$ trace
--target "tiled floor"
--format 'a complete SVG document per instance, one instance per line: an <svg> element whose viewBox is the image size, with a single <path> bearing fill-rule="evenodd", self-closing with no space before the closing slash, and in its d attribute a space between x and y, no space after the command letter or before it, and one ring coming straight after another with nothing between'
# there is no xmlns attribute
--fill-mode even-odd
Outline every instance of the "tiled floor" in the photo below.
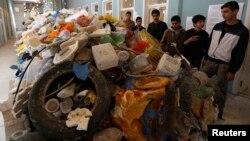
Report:
<svg viewBox="0 0 250 141"><path fill-rule="evenodd" d="M250 101L249 97L241 96L237 96L229 94L228 96L226 105L225 110L225 120L216 122L218 124L250 124ZM0 68L0 101L5 101L8 97L9 84L9 80L15 77L15 71L12 70L8 67L13 64L16 64L16 58L15 53L16 55L15 49L13 45L15 41L11 40L13 41L8 41L4 46L0 47L0 61L1 59ZM0 141L4 141L5 139L4 134L5 136L5 132L3 127L3 123L2 114L0 114Z"/></svg>
<svg viewBox="0 0 250 141"><path fill-rule="evenodd" d="M14 45L14 40L9 40L4 46L0 47L0 58L1 62L0 69L0 102L5 100L9 98L8 97L7 92L8 94L9 79L11 79L15 77L15 70L10 69L9 67L12 65L17 63L16 60L16 53Z"/></svg>
<svg viewBox="0 0 250 141"><path fill-rule="evenodd" d="M224 124L250 124L250 101L249 97L241 96L237 96L230 94L228 96L224 114L225 116L225 121L221 123Z"/></svg>
<svg viewBox="0 0 250 141"><path fill-rule="evenodd" d="M13 45L14 45L14 40L9 40L5 45L0 47L0 61L1 59L0 68L0 102L2 102L8 99L9 81L9 79L11 79L15 77L15 71L10 69L10 65L15 64L16 64L16 58L15 53L16 55L15 49ZM0 113L0 141L4 141L5 139L5 131L3 126L4 124L3 122L2 113Z"/></svg>

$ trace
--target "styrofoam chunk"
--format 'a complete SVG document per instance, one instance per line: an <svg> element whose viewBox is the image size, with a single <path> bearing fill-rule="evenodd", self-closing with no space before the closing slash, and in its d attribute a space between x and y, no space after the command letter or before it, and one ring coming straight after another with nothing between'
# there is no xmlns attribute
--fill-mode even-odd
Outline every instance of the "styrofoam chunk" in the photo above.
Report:
<svg viewBox="0 0 250 141"><path fill-rule="evenodd" d="M88 127L88 125L90 118L80 118L78 125L76 129L78 130L82 130L87 131Z"/></svg>
<svg viewBox="0 0 250 141"><path fill-rule="evenodd" d="M77 126L80 119L80 117L78 116L73 117L72 119L68 120L66 120L66 126L70 128L73 127Z"/></svg>
<svg viewBox="0 0 250 141"><path fill-rule="evenodd" d="M87 117L92 116L92 114L90 110L86 108L82 108L78 110L78 114L81 116Z"/></svg>

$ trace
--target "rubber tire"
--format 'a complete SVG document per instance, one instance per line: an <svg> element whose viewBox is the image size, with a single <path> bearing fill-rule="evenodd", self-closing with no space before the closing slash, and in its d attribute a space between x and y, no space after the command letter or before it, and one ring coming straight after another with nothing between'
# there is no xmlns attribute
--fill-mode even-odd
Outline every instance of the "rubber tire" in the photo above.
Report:
<svg viewBox="0 0 250 141"><path fill-rule="evenodd" d="M78 140L90 134L97 128L99 123L100 123L104 116L107 112L109 108L111 96L109 87L106 79L101 72L91 65L89 67L89 73L88 77L94 85L96 90L97 100L95 109L93 115L90 119L88 126L88 131L77 131L76 128L70 128L66 127L65 121L59 120L54 116L46 111L44 107L45 103L45 95L51 83L60 76L73 73L73 62L64 62L57 65L52 68L45 73L38 80L34 85L31 91L29 99L28 108L30 116L31 121L41 134L47 138L47 139L55 141L56 140Z"/></svg>

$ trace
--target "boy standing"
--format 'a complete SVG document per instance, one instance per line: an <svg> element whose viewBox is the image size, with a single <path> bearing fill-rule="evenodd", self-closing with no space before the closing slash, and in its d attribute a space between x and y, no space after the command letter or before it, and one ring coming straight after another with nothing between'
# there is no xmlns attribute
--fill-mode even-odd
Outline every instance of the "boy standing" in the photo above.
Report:
<svg viewBox="0 0 250 141"><path fill-rule="evenodd" d="M174 55L177 53L175 47L177 47L181 54L183 51L183 44L186 32L182 27L181 24L181 20L179 16L178 15L171 17L171 21L172 27L166 30L165 30L164 34L160 43L160 45L163 51L167 52L171 55L173 56Z"/></svg>
<svg viewBox="0 0 250 141"><path fill-rule="evenodd" d="M164 33L165 30L168 29L167 24L159 19L160 15L160 11L156 9L154 9L151 13L152 16L154 21L149 24L147 30L147 32L151 34L154 37L160 42Z"/></svg>
<svg viewBox="0 0 250 141"><path fill-rule="evenodd" d="M136 31L137 30L142 31L140 30L146 29L141 25L142 23L142 18L141 17L137 17L136 20L136 24L132 29L132 31Z"/></svg>
<svg viewBox="0 0 250 141"><path fill-rule="evenodd" d="M132 20L131 19L132 14L129 10L127 13L126 11L126 17L125 21L124 21L127 27L127 28L131 30L133 26L134 27L135 26L135 22Z"/></svg>
<svg viewBox="0 0 250 141"><path fill-rule="evenodd" d="M219 113L218 117L223 120L223 111L226 99L228 85L226 84L230 81L234 79L235 74L240 68L243 62L245 56L245 52L248 44L249 38L249 30L245 27L241 21L237 19L237 14L239 10L239 4L235 1L230 1L226 3L221 7L221 11L224 21L219 23L215 25L212 31L210 38L210 45L207 51L206 57L204 61L204 65L201 70L205 72L209 77L211 77L216 74L217 76L217 84L221 90L224 97L222 102L218 103L219 109Z"/></svg>
<svg viewBox="0 0 250 141"><path fill-rule="evenodd" d="M195 67L199 69L201 64L202 58L204 57L205 53L205 49L208 48L208 42L209 36L208 34L203 28L205 24L205 20L206 18L202 15L195 15L192 19L193 24L194 28L187 30L187 34L186 39L184 43L184 56L189 60L192 67Z"/></svg>

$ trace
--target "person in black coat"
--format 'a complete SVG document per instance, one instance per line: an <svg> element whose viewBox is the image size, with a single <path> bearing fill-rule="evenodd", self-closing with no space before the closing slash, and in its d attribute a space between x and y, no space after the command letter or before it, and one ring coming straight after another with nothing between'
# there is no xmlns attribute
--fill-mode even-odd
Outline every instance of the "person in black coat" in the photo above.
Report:
<svg viewBox="0 0 250 141"><path fill-rule="evenodd" d="M154 37L160 42L163 36L165 30L169 28L168 27L167 24L159 19L160 17L160 11L158 9L154 9L151 13L152 17L153 17L154 21L149 24L147 30L147 32L151 34Z"/></svg>
<svg viewBox="0 0 250 141"><path fill-rule="evenodd" d="M189 60L192 67L200 68L202 59L203 58L205 54L205 50L208 48L208 44L209 36L208 34L203 28L205 24L205 20L206 18L202 15L195 15L192 19L193 24L194 28L187 30L186 35L186 39L184 42L184 56Z"/></svg>

